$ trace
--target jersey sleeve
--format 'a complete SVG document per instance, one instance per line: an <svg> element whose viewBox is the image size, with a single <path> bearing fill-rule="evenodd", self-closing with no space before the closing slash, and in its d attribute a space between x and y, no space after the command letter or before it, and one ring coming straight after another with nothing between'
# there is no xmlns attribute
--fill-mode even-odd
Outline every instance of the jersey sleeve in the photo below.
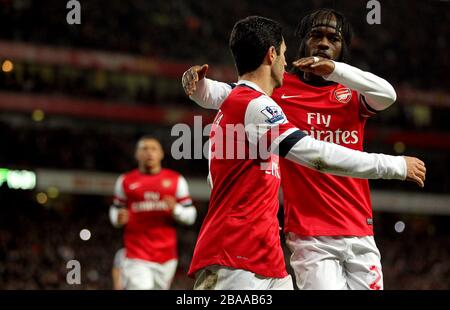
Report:
<svg viewBox="0 0 450 310"><path fill-rule="evenodd" d="M180 175L178 179L177 187L176 192L176 199L179 204L187 206L192 205L192 200L189 192L188 185L185 178L184 177Z"/></svg>
<svg viewBox="0 0 450 310"><path fill-rule="evenodd" d="M335 68L333 72L324 78L346 86L358 92L360 105L361 116L366 117L370 117L378 112L386 109L394 103L396 99L396 93L392 85L384 79L373 74L372 73L363 71L357 68L341 62L334 62Z"/></svg>
<svg viewBox="0 0 450 310"><path fill-rule="evenodd" d="M113 204L110 206L109 211L109 215L110 221L114 227L121 227L118 223L118 217L119 209L121 208L125 208L127 199L124 189L123 184L124 177L122 174L116 181L114 189L114 195Z"/></svg>
<svg viewBox="0 0 450 310"><path fill-rule="evenodd" d="M189 193L188 185L184 177L180 175L178 181L176 193L176 197L177 203L173 211L173 215L176 221L186 225L192 225L195 221L197 216L197 212L196 207L192 204L192 200Z"/></svg>
<svg viewBox="0 0 450 310"><path fill-rule="evenodd" d="M382 154L369 153L353 150L339 145L321 141L308 136L296 143L286 155L285 157L290 160L321 172L330 173L336 175L368 179L392 179L405 180L407 172L406 162L402 156L393 156Z"/></svg>
<svg viewBox="0 0 450 310"><path fill-rule="evenodd" d="M366 118L372 117L378 113L378 111L374 109L367 103L366 99L363 95L359 94L358 95L359 109L360 115L361 117Z"/></svg>
<svg viewBox="0 0 450 310"><path fill-rule="evenodd" d="M124 182L124 175L120 175L122 176L119 176L115 183L114 190L114 204L121 207L125 207L126 205L126 199L127 201L126 195L124 189L123 180Z"/></svg>
<svg viewBox="0 0 450 310"><path fill-rule="evenodd" d="M290 123L280 106L268 96L263 95L249 102L245 115L245 129L250 145L261 147L263 146L275 154L277 150L284 154L283 150L287 147L288 141L295 144L299 140L306 135L301 131Z"/></svg>
<svg viewBox="0 0 450 310"><path fill-rule="evenodd" d="M193 95L190 96L190 99L197 103L199 105L204 108L218 110L222 104L231 92L235 85L236 84L229 84L213 80L206 78L202 78L204 79L199 80L197 84L196 90Z"/></svg>
<svg viewBox="0 0 450 310"><path fill-rule="evenodd" d="M307 135L290 123L280 107L270 98L266 96L262 96L250 101L245 114L245 127L248 139L250 145L258 146L254 148L259 151L263 148L267 152L275 154L302 165L318 171L337 175L371 179L397 179L404 180L406 176L406 163L403 157L380 154L367 153L349 149L339 145L317 140Z"/></svg>

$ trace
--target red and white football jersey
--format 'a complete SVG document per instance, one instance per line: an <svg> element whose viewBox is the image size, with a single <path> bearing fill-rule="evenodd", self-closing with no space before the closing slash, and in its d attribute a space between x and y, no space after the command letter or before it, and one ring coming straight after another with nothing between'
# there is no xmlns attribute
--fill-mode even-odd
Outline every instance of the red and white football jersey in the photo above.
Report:
<svg viewBox="0 0 450 310"><path fill-rule="evenodd" d="M172 259L177 258L177 242L174 216L168 209L167 203L163 201L165 196L175 197L178 203L185 205L190 205L192 201L189 195L187 184L184 178L176 172L169 169L162 169L158 174L145 174L136 169L128 173L121 175L116 182L114 203L127 208L129 212L129 220L125 227L124 234L124 245L127 258L140 259L153 262L162 263Z"/></svg>
<svg viewBox="0 0 450 310"><path fill-rule="evenodd" d="M208 211L198 237L189 273L193 277L195 272L209 265L218 265L250 271L265 277L280 278L287 276L279 235L279 223L277 217L279 206L277 197L280 183L278 164L278 156L270 155L265 159L259 158L252 159L249 146L260 134L246 130L236 134L233 129L259 123L258 119L267 119L265 130L272 126L278 126L280 135L292 128L277 105L267 96L258 90L259 88L252 83L246 81L246 85L238 85L222 105L214 121L210 136L210 173L209 178L212 189ZM238 159L238 148L243 151L243 159ZM233 137L232 142L227 144L225 137Z"/></svg>
<svg viewBox="0 0 450 310"><path fill-rule="evenodd" d="M323 175L316 174L316 180L304 175L316 172L304 168L299 171L301 165L324 172L363 178L406 179L406 163L402 157L361 152L363 119L346 126L346 130L338 129L345 123L345 115L360 118L359 106L350 107L359 102L352 97L357 95L339 86L330 86L324 97L322 89L317 99L333 100L327 94L336 95L334 107L329 104L322 112L306 113L301 110L295 110L300 115L292 115L311 124L311 131L317 133L317 137L330 143L314 139L315 135L302 127L298 128L288 121L281 107L261 91L257 85L248 81L241 81L229 94L226 90L219 97L227 97L221 104L213 103L208 106L220 108L210 132L210 171L209 180L212 187L209 209L198 238L189 274L193 275L197 270L210 265L219 265L248 270L265 277L284 277L286 273L279 239L277 214L278 206L277 195L280 175L278 171L278 157L292 161L291 166L284 161L285 166L281 173L283 185L287 183L286 200L297 202L309 212L321 212L319 222L328 224L328 217L335 221L354 216L353 210L345 210L346 214L328 215L323 205L319 211L314 210L325 196L321 187ZM298 232L296 225L303 224L304 214L288 207L288 221L287 231ZM342 114L342 118L334 118L329 113L333 108L337 109L344 102L350 106ZM356 199L360 189L350 188L344 193ZM279 98L288 99L301 98L302 94L282 94ZM355 150L339 145L343 142L352 146ZM335 131L329 130L331 123L338 127ZM361 180L349 180L352 187ZM200 97L204 100L206 92L204 88ZM323 126L319 130L314 127L316 123ZM343 195L332 188L334 195ZM361 190L369 188L362 183ZM316 95L312 92L309 101ZM286 108L294 110L295 106ZM270 150L269 154L263 153Z"/></svg>
<svg viewBox="0 0 450 310"><path fill-rule="evenodd" d="M321 173L296 164L291 161L281 158L280 162L285 213L285 232L293 232L302 236L360 236L373 235L372 210L368 180ZM288 117L291 123L309 135L317 139L338 144L354 150L363 150L364 127L367 117L374 114L367 105L363 103L364 97L358 98L358 93L340 84L334 83L330 85L317 87L304 83L296 75L285 73L283 86L275 90L272 97L280 106Z"/></svg>
<svg viewBox="0 0 450 310"><path fill-rule="evenodd" d="M404 180L406 176L406 164L402 158L379 154L371 154L373 159L362 162L361 151L363 147L364 126L367 118L375 114L376 110L383 110L395 101L396 95L394 89L386 80L343 63L335 62L335 71L326 78L337 83L316 87L302 82L296 75L285 73L283 87L274 90L272 97L289 119L290 123L317 140L311 140L304 138L291 149L288 154L280 159L282 186L284 194L285 214L285 232L293 232L302 236L365 236L373 234L372 221L372 212L368 182L366 179L379 178ZM219 109L231 91L234 85L219 82L204 78L198 82L197 91L190 97L204 108ZM334 143L339 149L324 148L322 155L317 156L318 140ZM331 176L297 165L294 161L314 169L335 174ZM305 151L297 160L290 155L300 152L302 147ZM369 166L377 167L377 173L371 174ZM343 150L359 150L348 153ZM312 152L307 157L309 148ZM309 158L309 163L303 160ZM324 166L323 160L328 161ZM360 173L364 170L369 173Z"/></svg>

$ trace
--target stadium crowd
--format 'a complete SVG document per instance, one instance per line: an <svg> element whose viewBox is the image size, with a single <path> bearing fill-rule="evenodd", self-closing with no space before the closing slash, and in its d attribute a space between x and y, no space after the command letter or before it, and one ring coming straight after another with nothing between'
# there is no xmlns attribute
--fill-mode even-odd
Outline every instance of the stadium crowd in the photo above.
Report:
<svg viewBox="0 0 450 310"><path fill-rule="evenodd" d="M107 49L117 52L132 53L164 59L184 60L193 63L207 61L214 63L232 63L232 59L226 47L230 30L235 20L248 15L260 15L270 17L280 21L285 29L289 58L294 57L298 44L293 35L300 16L313 9L321 7L332 7L344 12L353 25L356 34L353 49L353 62L357 66L383 76L387 76L396 86L405 83L414 87L425 88L448 89L450 85L446 75L450 62L450 57L447 53L450 33L448 9L447 3L438 1L391 1L382 3L382 17L380 25L369 25L366 20L367 12L365 2L320 0L308 1L284 1L282 7L276 0L264 1L241 1L239 5L225 1L219 1L212 5L207 1L156 0L152 1L136 0L125 3L118 0L109 1L107 5L99 1L82 2L82 25L67 25L64 18L68 11L65 7L65 3L55 0L46 1L45 5L36 1L3 0L0 16L3 23L11 26L0 29L0 39L30 42L76 48ZM429 61L430 51L435 59L440 61ZM435 46L429 46L430 39ZM420 15L421 23L416 20Z"/></svg>

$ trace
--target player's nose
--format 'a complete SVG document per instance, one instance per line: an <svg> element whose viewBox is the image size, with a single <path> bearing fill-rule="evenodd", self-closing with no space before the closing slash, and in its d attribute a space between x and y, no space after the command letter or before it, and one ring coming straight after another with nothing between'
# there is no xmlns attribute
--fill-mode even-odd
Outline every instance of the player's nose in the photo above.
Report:
<svg viewBox="0 0 450 310"><path fill-rule="evenodd" d="M325 37L324 35L318 43L318 48L322 50L324 50L329 49L330 45L330 43L327 38L326 36Z"/></svg>

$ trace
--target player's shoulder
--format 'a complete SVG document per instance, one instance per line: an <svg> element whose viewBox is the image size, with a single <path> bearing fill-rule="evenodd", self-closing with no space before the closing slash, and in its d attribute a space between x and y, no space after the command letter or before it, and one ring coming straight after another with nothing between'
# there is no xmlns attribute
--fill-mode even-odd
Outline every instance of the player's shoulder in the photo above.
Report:
<svg viewBox="0 0 450 310"><path fill-rule="evenodd" d="M261 91L256 89L254 85L245 83L241 83L236 85L236 87L232 90L232 94L235 96L239 97L248 101L252 100L261 96L262 95Z"/></svg>
<svg viewBox="0 0 450 310"><path fill-rule="evenodd" d="M172 178L177 179L183 176L178 172L174 170L167 168L162 168L161 173L160 173L162 177L168 178Z"/></svg>
<svg viewBox="0 0 450 310"><path fill-rule="evenodd" d="M261 123L274 124L285 123L286 119L281 107L270 97L263 94L251 101L247 109L246 116L246 123Z"/></svg>
<svg viewBox="0 0 450 310"><path fill-rule="evenodd" d="M118 181L127 182L125 181L132 180L138 178L140 174L139 169L133 169L133 170L125 172L120 175L119 176L117 180Z"/></svg>
<svg viewBox="0 0 450 310"><path fill-rule="evenodd" d="M119 176L125 178L127 177L134 176L135 176L140 174L139 169L137 169L137 168L123 173Z"/></svg>
<svg viewBox="0 0 450 310"><path fill-rule="evenodd" d="M274 103L273 99L268 96L260 91L255 89L251 86L244 84L238 84L226 101L222 104L221 109L223 113L234 119L239 118L250 113L253 113L254 109L262 105L272 104Z"/></svg>
<svg viewBox="0 0 450 310"><path fill-rule="evenodd" d="M251 112L257 111L255 112L257 112L266 107L269 106L277 107L277 109L281 109L276 101L269 96L265 94L259 93L259 96L256 97L249 101L248 110L252 110Z"/></svg>

